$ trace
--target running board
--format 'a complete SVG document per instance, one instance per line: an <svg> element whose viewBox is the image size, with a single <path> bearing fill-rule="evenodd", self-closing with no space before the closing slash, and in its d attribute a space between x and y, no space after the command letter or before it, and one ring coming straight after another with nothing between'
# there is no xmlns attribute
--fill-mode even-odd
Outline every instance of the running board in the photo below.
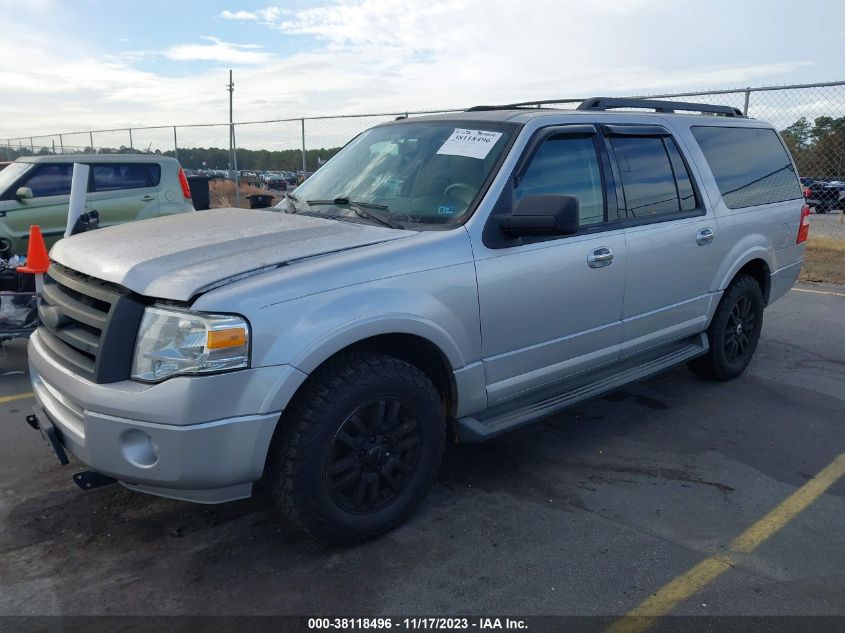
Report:
<svg viewBox="0 0 845 633"><path fill-rule="evenodd" d="M638 354L583 376L575 377L555 386L553 393L547 390L494 407L476 416L463 417L456 420L457 438L459 442L480 442L531 423L539 419L628 384L657 374L673 366L690 360L707 352L708 344L706 335L702 333L672 344L669 348Z"/></svg>

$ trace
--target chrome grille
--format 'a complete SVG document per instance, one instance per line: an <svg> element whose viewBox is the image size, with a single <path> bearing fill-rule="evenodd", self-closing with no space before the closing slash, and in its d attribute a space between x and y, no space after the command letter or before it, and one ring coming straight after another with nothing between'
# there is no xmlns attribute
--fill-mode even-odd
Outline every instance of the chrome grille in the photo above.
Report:
<svg viewBox="0 0 845 633"><path fill-rule="evenodd" d="M91 277L53 262L46 277L39 309L39 336L53 358L65 367L94 382L105 383L128 379L135 338L145 304L143 300L120 286Z"/></svg>

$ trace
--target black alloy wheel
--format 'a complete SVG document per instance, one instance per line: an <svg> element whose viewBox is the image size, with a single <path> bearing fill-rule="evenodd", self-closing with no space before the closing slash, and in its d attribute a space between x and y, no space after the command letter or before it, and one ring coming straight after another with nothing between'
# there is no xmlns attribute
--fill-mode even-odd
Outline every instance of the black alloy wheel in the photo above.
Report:
<svg viewBox="0 0 845 633"><path fill-rule="evenodd" d="M749 349L756 319L755 311L750 298L746 296L742 296L731 309L728 316L724 337L724 352L727 360L731 363L735 363L745 355Z"/></svg>
<svg viewBox="0 0 845 633"><path fill-rule="evenodd" d="M360 407L345 420L337 432L330 448L326 466L326 479L332 499L345 511L362 514L376 512L393 502L410 481L417 466L422 437L419 424L410 410L400 399L384 398Z"/></svg>
<svg viewBox="0 0 845 633"><path fill-rule="evenodd" d="M724 381L733 379L742 374L749 364L756 349L762 328L764 304L762 289L755 278L746 274L739 274L725 291L707 329L708 349L706 353L688 362L688 367L695 373L703 377Z"/></svg>
<svg viewBox="0 0 845 633"><path fill-rule="evenodd" d="M353 351L340 354L326 362L309 376L280 420L267 457L267 487L269 494L288 518L313 536L327 543L342 544L357 543L380 535L401 524L421 502L436 479L445 445L446 427L444 399L430 378L417 367L401 360L376 351Z"/></svg>

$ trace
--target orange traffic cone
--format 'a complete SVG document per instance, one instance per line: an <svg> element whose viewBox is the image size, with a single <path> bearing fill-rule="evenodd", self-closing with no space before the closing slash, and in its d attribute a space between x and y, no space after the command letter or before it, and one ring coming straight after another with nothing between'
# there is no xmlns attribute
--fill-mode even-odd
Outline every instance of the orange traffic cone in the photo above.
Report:
<svg viewBox="0 0 845 633"><path fill-rule="evenodd" d="M40 226L36 225L30 225L30 232L26 264L17 268L17 272L21 273L38 274L46 273L49 267L49 260L47 248L41 232Z"/></svg>

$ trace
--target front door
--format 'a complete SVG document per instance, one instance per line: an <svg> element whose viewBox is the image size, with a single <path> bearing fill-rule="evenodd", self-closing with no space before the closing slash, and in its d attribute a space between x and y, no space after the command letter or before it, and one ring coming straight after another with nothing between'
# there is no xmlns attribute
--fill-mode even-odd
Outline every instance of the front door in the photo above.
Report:
<svg viewBox="0 0 845 633"><path fill-rule="evenodd" d="M49 249L64 233L66 224L73 167L71 163L40 163L30 170L4 194L0 207L0 220L4 232L12 242L10 254L26 255L30 225L39 225ZM16 200L14 194L20 186L32 189L33 198Z"/></svg>
<svg viewBox="0 0 845 633"><path fill-rule="evenodd" d="M532 142L505 195L512 196L513 207L528 195L563 194L575 196L579 201L580 231L575 235L521 239L523 243L479 246L476 252L483 358L490 406L617 359L622 339L621 321L626 263L625 229L616 227L615 195L611 201L606 156L593 127L580 125L541 129L539 142Z"/></svg>

